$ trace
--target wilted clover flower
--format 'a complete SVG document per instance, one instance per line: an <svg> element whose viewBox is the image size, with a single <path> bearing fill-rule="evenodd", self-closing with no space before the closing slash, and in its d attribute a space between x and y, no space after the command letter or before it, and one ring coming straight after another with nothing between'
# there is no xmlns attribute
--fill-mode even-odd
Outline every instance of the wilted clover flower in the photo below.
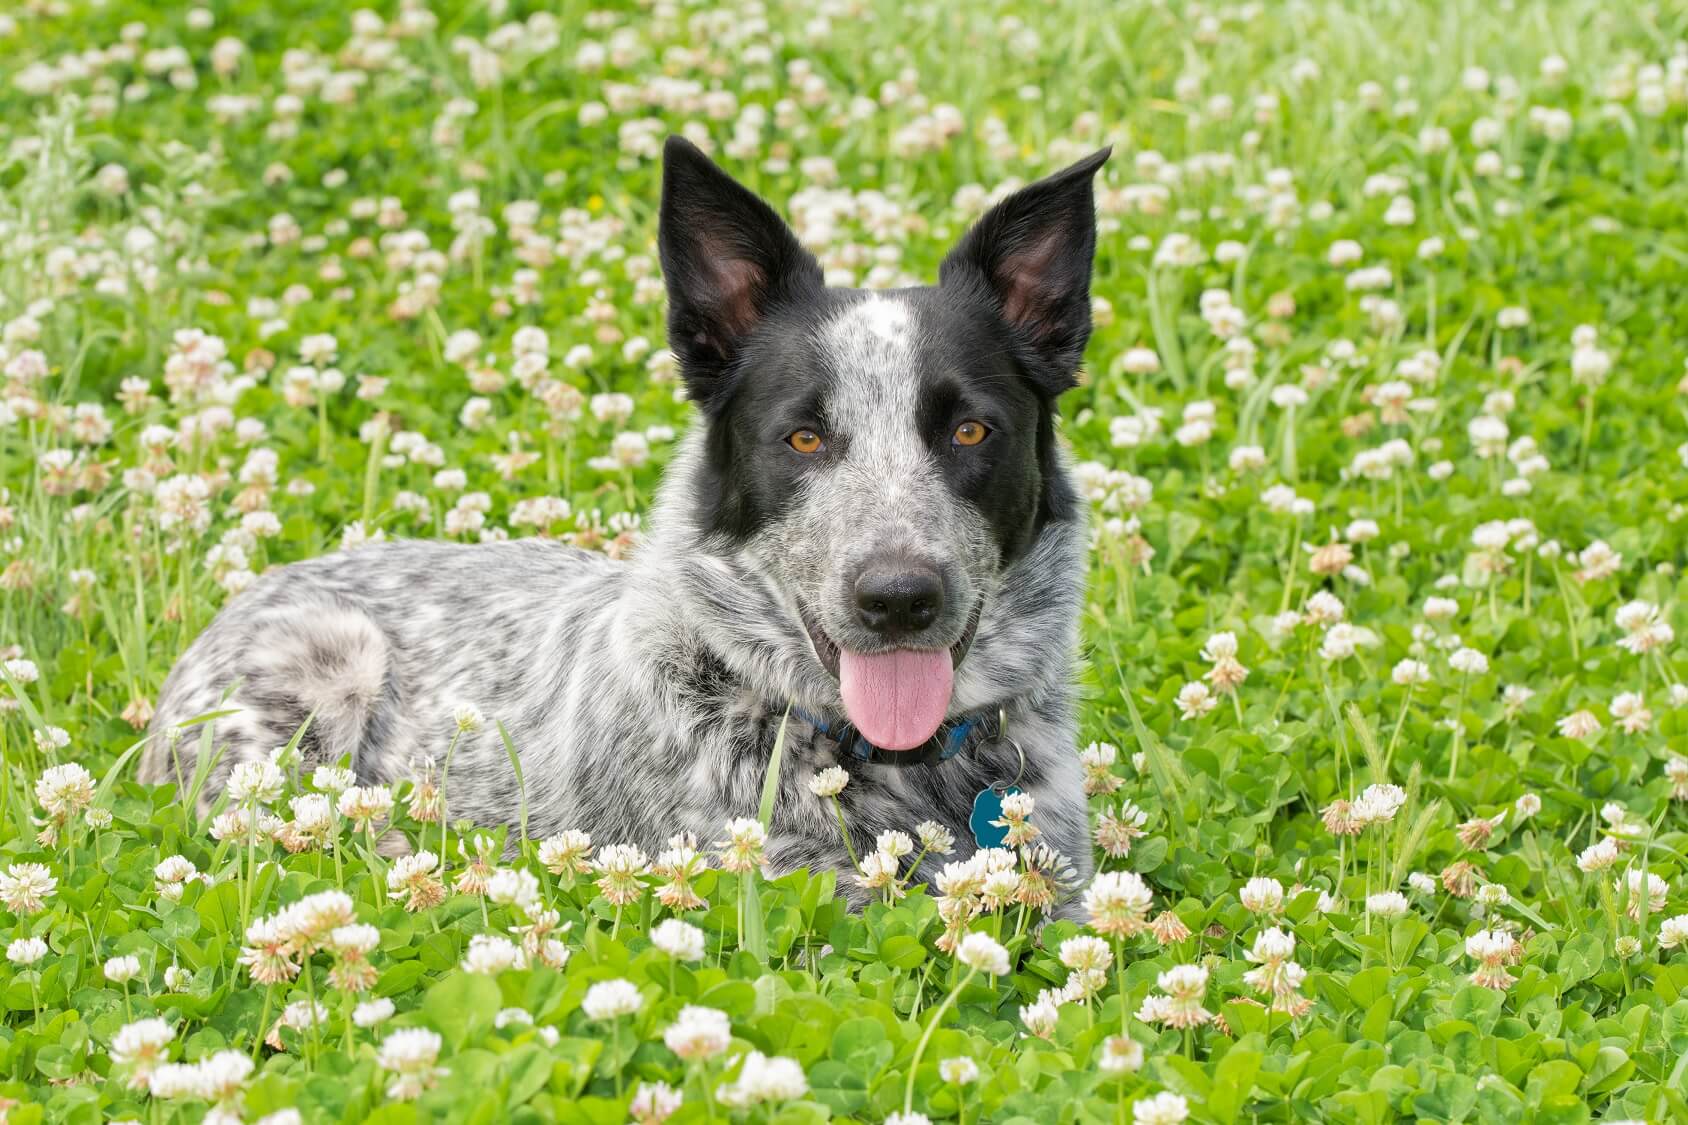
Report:
<svg viewBox="0 0 1688 1125"><path fill-rule="evenodd" d="M1134 840L1145 835L1143 827L1147 819L1147 813L1128 800L1124 800L1117 810L1104 809L1098 817L1095 831L1096 845L1112 858L1123 858L1129 855Z"/></svg>
<svg viewBox="0 0 1688 1125"><path fill-rule="evenodd" d="M246 944L239 957L239 962L246 967L255 983L268 985L292 980L300 972L300 966L294 959L293 933L277 917L257 919L249 925L245 934Z"/></svg>
<svg viewBox="0 0 1688 1125"><path fill-rule="evenodd" d="M989 824L1006 829L1004 844L1009 847L1017 847L1030 842L1039 835L1040 829L1030 822L1036 801L1030 793L1008 793L1001 801L1002 816Z"/></svg>
<svg viewBox="0 0 1688 1125"><path fill-rule="evenodd" d="M540 843L538 855L540 863L555 875L583 876L591 870L592 862L591 855L593 847L591 838L587 833L576 830L566 830L557 835L546 838Z"/></svg>
<svg viewBox="0 0 1688 1125"><path fill-rule="evenodd" d="M1566 738L1585 741L1597 735L1602 729L1600 722L1592 712L1582 709L1560 718L1556 724L1559 733Z"/></svg>
<svg viewBox="0 0 1688 1125"><path fill-rule="evenodd" d="M955 845L955 836L948 828L933 819L920 822L916 827L916 835L922 850L941 856L951 854Z"/></svg>
<svg viewBox="0 0 1688 1125"><path fill-rule="evenodd" d="M628 1111L635 1125L659 1125L675 1113L683 1103L683 1092L661 1081L653 1083L640 1082L635 1089Z"/></svg>
<svg viewBox="0 0 1688 1125"><path fill-rule="evenodd" d="M1657 914L1665 910L1670 886L1662 877L1633 868L1626 872L1624 878L1614 881L1614 887L1620 900L1626 904L1626 912L1631 919L1639 921L1643 898L1649 913Z"/></svg>
<svg viewBox="0 0 1688 1125"><path fill-rule="evenodd" d="M1138 1019L1147 1023L1160 1023L1179 1029L1199 1027L1211 1021L1215 1017L1202 1006L1208 979L1208 971L1199 965L1185 964L1160 973L1156 979L1161 994L1150 994L1143 1002L1137 1014Z"/></svg>
<svg viewBox="0 0 1688 1125"><path fill-rule="evenodd" d="M1133 937L1147 927L1147 916L1152 903L1152 894L1142 877L1132 872L1105 872L1097 874L1084 897L1084 905L1090 916L1090 927L1103 936L1121 939Z"/></svg>
<svg viewBox="0 0 1688 1125"><path fill-rule="evenodd" d="M375 822L389 818L394 804L392 791L387 786L353 786L340 791L337 802L338 812L352 822L357 831L371 830Z"/></svg>
<svg viewBox="0 0 1688 1125"><path fill-rule="evenodd" d="M402 901L405 909L411 912L425 910L437 905L446 898L446 888L437 873L440 858L430 851L422 850L408 856L399 857L387 873L388 897L396 901Z"/></svg>
<svg viewBox="0 0 1688 1125"><path fill-rule="evenodd" d="M1479 968L1470 976L1471 984L1502 991L1514 983L1514 979L1506 970L1505 966L1513 957L1513 938L1500 930L1482 930L1468 937L1465 944L1466 954L1479 962Z"/></svg>
<svg viewBox="0 0 1688 1125"><path fill-rule="evenodd" d="M629 844L614 844L599 850L596 866L600 876L595 883L599 890L612 905L623 906L636 902L644 895L645 887L641 879L648 867L647 857L637 846Z"/></svg>
<svg viewBox="0 0 1688 1125"><path fill-rule="evenodd" d="M487 883L494 871L494 859L498 843L493 837L482 834L475 834L471 841L459 840L458 845L459 854L466 861L466 865L453 884L453 888L458 894L473 895L484 895Z"/></svg>
<svg viewBox="0 0 1688 1125"><path fill-rule="evenodd" d="M726 837L713 845L716 849L723 869L734 873L745 873L759 869L764 861L763 849L767 839L766 830L757 819L748 817L731 819L725 827Z"/></svg>
<svg viewBox="0 0 1688 1125"><path fill-rule="evenodd" d="M1111 772L1118 758L1117 748L1111 744L1103 742L1094 742L1087 745L1080 753L1080 762L1085 774L1084 787L1087 795L1105 795L1113 792L1124 784L1124 779Z"/></svg>

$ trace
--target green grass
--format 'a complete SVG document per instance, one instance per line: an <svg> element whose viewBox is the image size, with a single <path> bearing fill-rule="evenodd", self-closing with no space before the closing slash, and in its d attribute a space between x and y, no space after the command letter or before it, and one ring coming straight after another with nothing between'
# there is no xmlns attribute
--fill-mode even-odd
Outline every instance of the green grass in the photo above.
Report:
<svg viewBox="0 0 1688 1125"><path fill-rule="evenodd" d="M1031 1121L1271 1121L1688 1121L1688 921L1687 763L1688 656L1670 635L1639 654L1619 645L1648 602L1666 625L1683 619L1688 255L1688 5L1561 2L1123 4L616 5L574 3L513 34L526 5L440 4L433 17L362 28L335 6L215 2L206 28L184 6L74 0L0 14L0 646L6 646L0 761L0 1120L254 1120L626 1122L636 1090L665 1083L684 1097L670 1121ZM174 659L250 574L367 536L552 535L613 552L629 546L687 412L661 359L663 309L653 245L659 139L682 127L788 214L851 283L925 281L992 188L1033 178L1107 142L1088 377L1063 400L1063 433L1097 493L1081 738L1118 748L1092 758L1100 869L1143 878L1160 936L1053 921L1011 901L967 923L1006 948L1008 972L953 951L927 857L903 896L848 914L832 873L737 873L709 839L689 884L707 905L671 909L673 875L617 869L611 839L577 872L552 839L494 864L510 828L468 835L425 820L427 794L399 785L389 829L447 858L440 892L392 900L416 865L381 854L349 816L292 852L252 823L195 817L190 794L132 781L137 729ZM1150 996L1200 977L1200 1025L1157 1024ZM1392 816L1345 836L1343 806L1371 786L1400 786ZM1248 674L1232 695L1178 699L1230 649ZM516 379L515 332L534 325L549 335L546 371ZM311 780L286 769L268 807L309 823ZM302 347L332 335L336 380L302 390ZM184 380L184 330L219 338L227 360ZM292 978L264 984L266 919L280 919ZM1124 801L1143 814L1127 855L1101 850ZM676 959L650 937L676 915L703 937ZM604 465L620 430L649 435L648 459ZM535 925L527 968L485 939ZM497 378L446 357L468 330ZM132 1057L149 1018L169 1028L157 1060ZM1262 999L1254 952L1286 985L1273 1011ZM569 504L542 528L523 518L539 497ZM592 397L630 395L631 415L599 418ZM273 513L272 535L241 535L249 511ZM245 45L221 73L212 46L228 35ZM1195 243L1193 262L1166 264L1172 235ZM392 1002L384 1020L352 1020L356 1003ZM683 1061L680 1032L720 1050Z"/></svg>

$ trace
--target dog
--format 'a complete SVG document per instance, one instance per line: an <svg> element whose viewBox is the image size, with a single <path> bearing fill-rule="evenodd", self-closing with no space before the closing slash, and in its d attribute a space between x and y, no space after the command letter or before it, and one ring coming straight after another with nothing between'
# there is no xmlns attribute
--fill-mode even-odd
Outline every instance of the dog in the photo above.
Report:
<svg viewBox="0 0 1688 1125"><path fill-rule="evenodd" d="M644 540L624 562L541 538L470 545L423 541L379 542L271 570L226 606L177 663L164 686L138 772L150 783L191 778L200 734L178 724L215 711L213 742L222 750L199 800L209 810L237 763L267 756L311 718L299 748L306 767L348 760L363 785L410 779L458 738L448 769L447 816L485 826L515 824L524 796L532 836L582 828L599 844L629 842L653 855L678 832L709 843L730 818L756 815L775 742L783 728L783 755L765 852L770 871L853 869L831 802L810 791L817 771L840 765L850 777L839 798L855 853L871 850L877 834L935 820L956 838L955 859L981 847L979 806L1013 786L1033 796L1038 843L1054 850L1072 886L1089 878L1092 852L1073 712L1089 518L1056 434L1057 396L1075 385L1091 327L1090 283L1096 238L1093 181L1108 148L1005 197L971 226L942 263L937 286L880 291L827 288L819 265L770 206L678 136L664 146L658 245L668 296L668 340L697 416L666 469ZM473 703L488 723L458 736L454 708ZM493 718L500 721L521 757L520 784ZM857 906L872 895L844 877L839 887Z"/></svg>

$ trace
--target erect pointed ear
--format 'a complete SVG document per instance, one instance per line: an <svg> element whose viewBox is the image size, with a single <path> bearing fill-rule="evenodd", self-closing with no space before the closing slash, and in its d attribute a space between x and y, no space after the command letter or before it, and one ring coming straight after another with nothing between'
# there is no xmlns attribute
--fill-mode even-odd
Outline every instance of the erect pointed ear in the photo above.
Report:
<svg viewBox="0 0 1688 1125"><path fill-rule="evenodd" d="M659 230L659 253L669 298L668 335L691 397L706 409L720 390L742 343L773 307L824 287L822 269L768 204L717 167L695 145L679 136L670 136L665 144Z"/></svg>
<svg viewBox="0 0 1688 1125"><path fill-rule="evenodd" d="M1111 146L1008 196L979 219L946 258L940 270L940 285L973 291L992 305L1017 338L1028 373L1045 393L1054 395L1076 384L1076 375L1091 329L1089 289L1096 237L1092 177L1111 155Z"/></svg>

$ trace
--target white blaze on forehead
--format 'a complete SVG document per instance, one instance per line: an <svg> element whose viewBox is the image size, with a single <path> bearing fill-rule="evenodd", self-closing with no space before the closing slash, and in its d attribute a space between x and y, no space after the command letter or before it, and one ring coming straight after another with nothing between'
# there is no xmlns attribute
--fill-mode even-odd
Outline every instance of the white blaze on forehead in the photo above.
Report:
<svg viewBox="0 0 1688 1125"><path fill-rule="evenodd" d="M844 440L843 462L831 478L829 501L865 519L876 539L918 538L940 517L941 484L918 426L920 381L917 370L917 314L911 303L899 296L872 294L850 304L823 330L824 349L833 377L827 404L828 424Z"/></svg>
<svg viewBox="0 0 1688 1125"><path fill-rule="evenodd" d="M836 378L828 410L835 426L855 442L875 443L877 437L914 434L917 381L915 370L915 315L909 303L901 298L871 295L846 307L824 330L827 356Z"/></svg>

